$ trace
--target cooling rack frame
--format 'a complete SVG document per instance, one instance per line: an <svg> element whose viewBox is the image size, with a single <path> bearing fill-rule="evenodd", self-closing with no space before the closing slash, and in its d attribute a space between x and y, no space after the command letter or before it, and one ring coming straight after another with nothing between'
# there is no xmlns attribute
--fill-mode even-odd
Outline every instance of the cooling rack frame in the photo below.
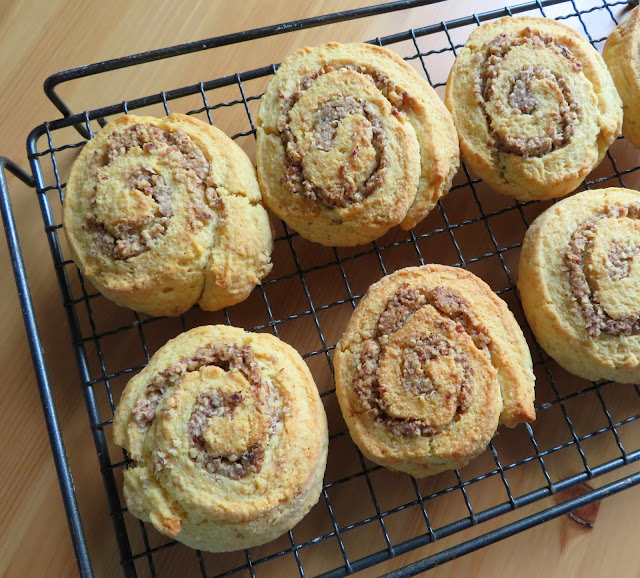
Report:
<svg viewBox="0 0 640 578"><path fill-rule="evenodd" d="M133 553L125 517L129 516L118 493L116 472L128 465L127 457L112 461L107 439L111 418L103 419L95 389L106 386L112 411L115 406L108 382L141 369L141 364L109 372L98 348L102 338L130 330L138 332L147 361L151 353L145 342L145 328L156 321L136 314L128 326L100 333L91 315L94 302L103 298L86 283L71 260L65 259L58 234L63 225L56 219L49 193L62 202L65 183L57 165L56 153L80 147L93 135L92 123L102 126L108 117L160 103L168 115L173 102L190 95L201 94L203 106L185 112L205 115L211 123L213 110L236 107L244 109L250 126L231 138L256 135L250 104L261 96L247 93L243 83L274 74L276 64L75 114L57 93L57 87L73 80L164 59L289 32L431 4L440 0L406 0L306 19L138 54L60 72L45 80L44 91L64 117L35 127L27 139L27 149L32 175L5 158L0 159L0 207L49 436L78 565L82 577L93 574L57 416L5 176L7 170L36 190L70 331L97 454L125 575L136 576L137 561L144 560L152 577L161 573L154 565L154 554L171 547L173 542L151 547L145 525L138 523L145 549ZM547 357L536 342L539 368L547 374L556 398L537 406L538 412L559 407L572 439L541 451L531 425L523 426L531 442L531 454L517 462L503 464L493 443L489 449L496 467L467 481L456 471L457 482L431 495L423 494L414 480L415 499L387 511L379 505L370 476L382 468L366 462L359 453L360 472L326 483L321 496L333 530L300 544L295 538L295 528L289 535L290 547L258 559L245 550L246 563L217 575L254 574L254 567L291 554L302 577L306 574L299 552L326 540L337 539L343 563L321 575L332 578L353 573L541 500L566 489L640 460L640 449L629 450L619 441L618 428L640 419L640 413L615 422L602 393L608 382L591 383L581 390L564 395L556 388ZM276 243L289 247L296 271L274 279L269 277L257 290L263 298L268 320L250 328L255 331L268 330L278 335L279 325L305 316L312 319L322 347L304 353L304 357L324 356L330 369L333 345L325 340L318 314L344 304L355 306L362 293L352 292L346 265L372 255L386 275L385 250L405 246L415 248L415 264L424 263L420 242L439 234L449 235L458 258L454 265L465 267L494 256L499 259L509 285L495 292L518 294L504 255L521 244L500 245L491 226L491 219L509 213L529 224L525 209L532 203L515 202L512 206L494 211L484 210L478 191L480 183L462 166L462 180L452 190L469 190L469 202L478 204L479 217L451 223L441 201L438 208L445 226L385 243L374 242L347 256L333 248L334 261L309 266L299 261L295 246L297 235L282 224ZM544 16L548 7L562 5L569 11L557 19L577 18L592 45L604 39L592 37L582 17L596 10L604 11L617 23L612 9L637 2L599 0L583 10L577 7L576 0L539 0L401 32L370 41L384 46L409 41L415 46L415 54L405 58L417 61L431 83L426 57L445 52L455 53L462 46L451 37L453 30L499 17L534 11ZM389 574L393 576L413 575L640 483L640 473L632 473L606 484L431 555ZM341 527L329 497L334 488L359 476L365 481L376 514ZM586 393L598 396L607 425L581 435L577 433L563 404ZM268 296L271 285L299 277L309 307L283 319L274 314ZM315 305L305 276L334 266L341 272L347 296L322 306ZM368 524L379 525L386 547L356 559L350 559L341 534ZM425 518L425 532L395 544L384 526L387 516L412 507ZM468 515L438 528L429 519L429 500L456 492L462 496ZM476 222L485 224L495 250L466 258L456 239L456 229ZM522 495L514 495L507 480L509 471L530 462L538 462L547 484ZM466 490L474 484L493 477L502 481L507 500L484 510L474 508ZM554 480L545 466L545 457L570 446L576 449L585 468L574 475ZM620 455L591 466L580 443L609 431L615 438ZM624 187L624 175L640 170L640 166L619 170L612 154L607 154L614 173L587 179L583 186L587 188L615 179ZM212 90L235 85L240 95L237 99L209 104L207 95ZM423 52L418 39L442 32L448 43L444 48ZM55 145L57 131L73 126L82 140ZM87 355L86 344L97 344L101 375L95 377ZM79 308L87 310L89 335L79 319ZM203 577L211 574L200 553L196 552ZM42 164L50 158L52 173L46 176ZM232 315L224 311L224 321L230 324ZM332 434L333 439L347 435L343 431ZM333 390L326 390L323 399L333 395Z"/></svg>

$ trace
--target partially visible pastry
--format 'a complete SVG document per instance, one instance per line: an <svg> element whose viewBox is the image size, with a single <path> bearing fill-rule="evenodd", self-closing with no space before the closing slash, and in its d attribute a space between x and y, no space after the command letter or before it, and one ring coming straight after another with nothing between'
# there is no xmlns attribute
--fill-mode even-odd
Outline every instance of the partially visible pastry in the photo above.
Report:
<svg viewBox="0 0 640 578"><path fill-rule="evenodd" d="M420 477L464 466L485 449L501 422L510 427L534 420L534 378L530 354L522 332L505 303L481 280L466 270L440 265L427 265L399 270L371 286L357 307L337 347L334 359L337 397L352 437L364 455L376 463Z"/></svg>
<svg viewBox="0 0 640 578"><path fill-rule="evenodd" d="M454 63L447 82L446 103L452 114L459 134L462 158L473 171L497 191L524 201L563 196L576 189L591 170L599 164L611 144L621 132L622 110L620 98L602 58L589 42L568 26L550 18L528 17L506 17L485 23L473 31Z"/></svg>
<svg viewBox="0 0 640 578"><path fill-rule="evenodd" d="M267 206L303 237L327 245L350 246L372 241L397 224L408 230L422 220L448 190L459 165L459 149L451 115L430 85L404 60L388 49L367 44L347 44L330 43L317 47L300 49L283 62L261 100L257 124L257 164L259 180Z"/></svg>
<svg viewBox="0 0 640 578"><path fill-rule="evenodd" d="M607 379L619 382L640 382L640 192L618 188L609 188L582 192L555 204L538 216L526 233L520 259L518 284L526 316L536 337L544 349L561 365L571 373L590 380Z"/></svg>
<svg viewBox="0 0 640 578"><path fill-rule="evenodd" d="M618 92L622 100L624 113L623 132L624 136L640 149L640 7L635 7L622 23L615 28L607 39L603 51L603 57L608 67Z"/></svg>
<svg viewBox="0 0 640 578"><path fill-rule="evenodd" d="M113 428L115 442L126 449L134 463L124 473L124 494L129 511L138 518L151 522L157 530L192 547L214 552L235 550L263 544L290 530L316 503L320 494L326 461L328 441L326 416L316 387L307 366L295 350L271 335L250 333L229 326L209 326L195 328L171 340L154 355L145 369L128 383L115 414Z"/></svg>
<svg viewBox="0 0 640 578"><path fill-rule="evenodd" d="M215 310L241 302L271 269L272 232L251 161L238 146L218 129L187 115L173 114L163 119L125 115L108 124L86 145L75 162L66 186L63 213L64 228L74 262L99 291L120 305L152 315L179 315L197 303L205 310Z"/></svg>

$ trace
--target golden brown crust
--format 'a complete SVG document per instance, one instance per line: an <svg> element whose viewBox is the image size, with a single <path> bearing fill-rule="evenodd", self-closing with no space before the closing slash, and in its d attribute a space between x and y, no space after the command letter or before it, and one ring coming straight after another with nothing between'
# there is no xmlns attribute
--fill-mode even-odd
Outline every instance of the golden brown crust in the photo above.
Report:
<svg viewBox="0 0 640 578"><path fill-rule="evenodd" d="M547 352L569 372L593 381L602 378L622 382L638 382L640 378L640 324L638 320L640 309L640 192L617 188L581 192L554 205L538 217L527 231L521 252L518 284L526 316L537 339Z"/></svg>
<svg viewBox="0 0 640 578"><path fill-rule="evenodd" d="M117 408L114 420L114 441L127 450L135 464L124 472L124 492L129 510L142 520L149 521L160 531L192 547L212 551L228 551L262 544L291 529L318 500L326 461L328 440L326 416L310 372L295 350L271 335L247 333L240 329L226 326L208 326L195 328L171 340L154 355L145 369L128 383Z"/></svg>
<svg viewBox="0 0 640 578"><path fill-rule="evenodd" d="M478 175L498 191L521 200L544 199L563 196L575 189L589 172L601 161L610 145L620 133L622 121L621 102L609 73L601 57L593 47L570 27L550 19L534 17L505 17L482 25L474 31L457 57L449 76L445 102L452 114L459 134L462 157Z"/></svg>
<svg viewBox="0 0 640 578"><path fill-rule="evenodd" d="M261 100L258 121L258 141L257 156L258 174L267 206L303 236L326 245L356 245L373 240L398 223L408 230L425 217L440 197L448 191L459 164L458 142L450 115L433 89L400 57L387 49L366 44L347 44L329 43L315 48L303 47L284 61Z"/></svg>
<svg viewBox="0 0 640 578"><path fill-rule="evenodd" d="M104 295L121 305L153 315L178 315L198 302L203 309L216 310L242 301L271 269L272 233L251 162L243 151L223 133L210 125L185 115L173 114L163 119L126 115L110 123L87 144L74 164L67 184L63 209L64 228L72 255L79 268Z"/></svg>
<svg viewBox="0 0 640 578"><path fill-rule="evenodd" d="M400 270L372 285L356 309L337 347L334 359L338 400L352 437L363 453L376 463L420 477L463 466L486 448L500 421L510 427L535 419L532 362L523 334L505 303L482 281L465 270L439 265L424 265Z"/></svg>
<svg viewBox="0 0 640 578"><path fill-rule="evenodd" d="M603 49L603 57L608 67L618 92L622 100L624 113L623 132L624 136L640 149L640 7L636 7L631 12L610 34Z"/></svg>

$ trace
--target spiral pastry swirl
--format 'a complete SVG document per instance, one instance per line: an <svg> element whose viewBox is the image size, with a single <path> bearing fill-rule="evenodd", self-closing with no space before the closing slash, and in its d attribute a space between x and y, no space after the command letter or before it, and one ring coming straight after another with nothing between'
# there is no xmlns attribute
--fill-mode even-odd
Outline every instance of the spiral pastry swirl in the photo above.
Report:
<svg viewBox="0 0 640 578"><path fill-rule="evenodd" d="M114 417L114 441L128 451L135 464L124 472L124 495L130 512L140 519L151 522L156 529L192 547L212 551L228 551L262 544L291 529L318 500L325 466L328 442L326 416L315 385L308 369L296 351L271 335L246 333L240 329L224 326L207 326L191 330L170 341L154 355L145 369L128 383Z"/></svg>
<svg viewBox="0 0 640 578"><path fill-rule="evenodd" d="M243 151L218 129L185 115L174 114L164 119L126 115L109 124L86 145L74 164L67 184L63 209L64 228L71 252L79 268L102 293L120 305L153 315L178 315L198 302L203 309L217 310L245 299L253 288L271 270L272 233L251 162Z"/></svg>
<svg viewBox="0 0 640 578"><path fill-rule="evenodd" d="M589 43L569 27L550 19L531 17L505 17L482 25L474 31L457 57L447 83L446 103L453 116L459 134L462 157L478 175L499 192L521 200L544 199L563 196L577 188L587 174L601 161L610 145L620 133L622 120L621 102L609 73L601 57Z"/></svg>
<svg viewBox="0 0 640 578"><path fill-rule="evenodd" d="M571 373L592 380L603 378L621 382L638 382L640 375L640 193L632 190L609 188L580 193L553 205L537 218L526 233L521 255L519 286L526 315L537 338L550 355Z"/></svg>
<svg viewBox="0 0 640 578"><path fill-rule="evenodd" d="M267 206L305 238L327 245L349 246L372 241L397 224L409 230L427 215L439 198L447 192L459 164L459 150L451 116L433 89L401 57L386 49L368 44L330 44L299 50L284 61L262 97L258 116L257 157L258 175Z"/></svg>
<svg viewBox="0 0 640 578"><path fill-rule="evenodd" d="M485 283L467 271L440 265L427 265L398 271L372 286L356 309L338 345L335 360L337 397L352 437L363 453L376 463L420 477L463 466L484 450L501 422L511 427L535 419L532 363L524 337L510 311Z"/></svg>
<svg viewBox="0 0 640 578"><path fill-rule="evenodd" d="M640 7L636 7L631 12L610 34L603 49L603 57L608 67L618 92L622 100L624 112L623 134L636 148L640 148Z"/></svg>

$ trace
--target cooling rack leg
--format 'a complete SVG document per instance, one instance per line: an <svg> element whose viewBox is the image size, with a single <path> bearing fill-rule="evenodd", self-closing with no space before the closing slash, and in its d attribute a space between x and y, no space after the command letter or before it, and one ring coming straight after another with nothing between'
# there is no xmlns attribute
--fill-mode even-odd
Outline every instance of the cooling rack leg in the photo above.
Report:
<svg viewBox="0 0 640 578"><path fill-rule="evenodd" d="M39 390L45 421L49 436L67 518L80 575L84 578L91 578L93 574L75 494L74 486L61 434L49 381L42 347L25 270L6 180L6 169L30 186L34 186L33 178L8 159L0 156L0 212L2 217L25 326Z"/></svg>

